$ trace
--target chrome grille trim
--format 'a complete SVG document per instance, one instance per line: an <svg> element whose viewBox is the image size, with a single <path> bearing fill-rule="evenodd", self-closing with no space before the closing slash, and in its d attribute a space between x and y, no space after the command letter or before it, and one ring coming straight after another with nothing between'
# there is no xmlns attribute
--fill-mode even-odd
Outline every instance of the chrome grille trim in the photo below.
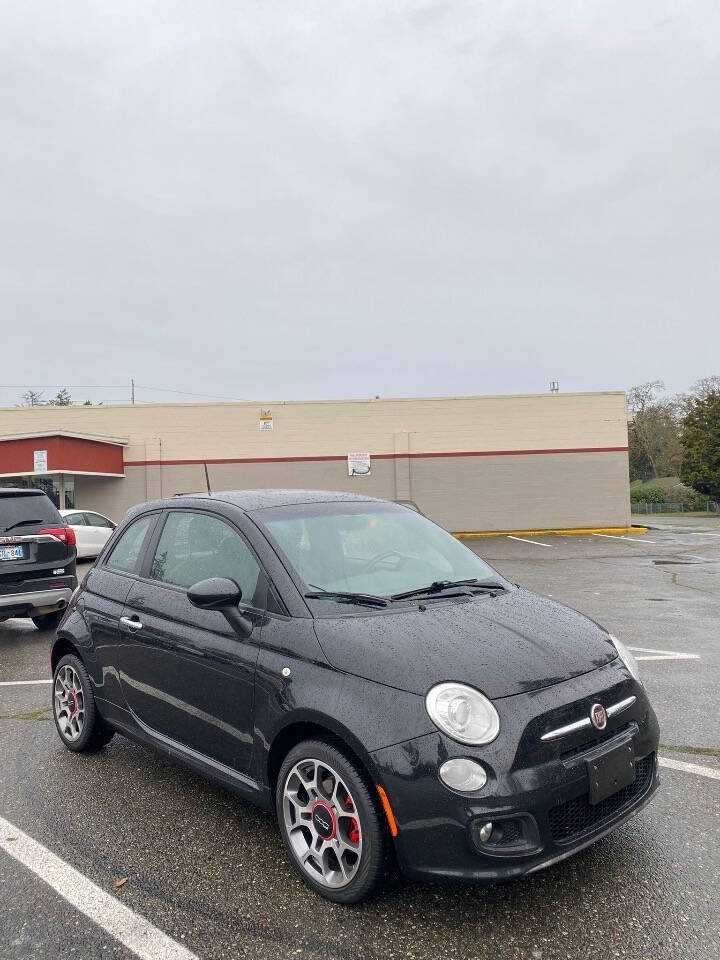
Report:
<svg viewBox="0 0 720 960"><path fill-rule="evenodd" d="M579 720L559 728L549 731L541 736L541 742L550 742L564 737L579 730L588 728L592 726L591 720L588 716ZM633 695L606 708L607 717L612 717L616 716L630 707L635 703L637 698Z"/></svg>
<svg viewBox="0 0 720 960"><path fill-rule="evenodd" d="M558 739L577 731L591 726L591 721L589 716L567 725L548 732L541 736L541 741L546 742Z"/></svg>
<svg viewBox="0 0 720 960"><path fill-rule="evenodd" d="M636 702L637 698L633 695L607 708L606 711L608 717L616 716L630 707Z"/></svg>

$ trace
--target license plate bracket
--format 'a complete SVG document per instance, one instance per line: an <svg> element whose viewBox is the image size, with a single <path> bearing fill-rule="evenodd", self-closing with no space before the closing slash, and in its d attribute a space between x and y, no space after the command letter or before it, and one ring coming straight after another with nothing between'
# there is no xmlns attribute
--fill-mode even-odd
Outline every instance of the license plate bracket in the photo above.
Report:
<svg viewBox="0 0 720 960"><path fill-rule="evenodd" d="M587 761L587 769L590 786L589 801L592 806L598 804L623 788L635 782L636 775L634 746L631 740L619 745L606 753Z"/></svg>

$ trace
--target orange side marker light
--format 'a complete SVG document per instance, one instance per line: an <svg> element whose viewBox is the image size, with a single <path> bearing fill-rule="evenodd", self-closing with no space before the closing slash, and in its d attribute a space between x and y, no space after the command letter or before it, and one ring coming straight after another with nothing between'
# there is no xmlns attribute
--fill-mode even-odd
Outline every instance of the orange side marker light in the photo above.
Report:
<svg viewBox="0 0 720 960"><path fill-rule="evenodd" d="M398 834L398 828L389 800L385 791L381 786L377 785L377 789L383 808L385 812L391 834L395 838Z"/></svg>

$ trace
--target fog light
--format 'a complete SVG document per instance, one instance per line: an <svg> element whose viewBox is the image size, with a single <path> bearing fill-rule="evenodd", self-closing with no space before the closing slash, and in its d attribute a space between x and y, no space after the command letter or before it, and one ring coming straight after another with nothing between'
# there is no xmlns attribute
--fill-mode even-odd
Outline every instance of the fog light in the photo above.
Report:
<svg viewBox="0 0 720 960"><path fill-rule="evenodd" d="M490 838L493 830L493 826L492 822L485 823L480 829L479 834L480 840L483 842L487 842Z"/></svg>
<svg viewBox="0 0 720 960"><path fill-rule="evenodd" d="M461 792L470 792L480 790L487 783L487 775L483 767L475 761L465 758L455 758L445 762L440 768L439 775L443 783L451 789Z"/></svg>

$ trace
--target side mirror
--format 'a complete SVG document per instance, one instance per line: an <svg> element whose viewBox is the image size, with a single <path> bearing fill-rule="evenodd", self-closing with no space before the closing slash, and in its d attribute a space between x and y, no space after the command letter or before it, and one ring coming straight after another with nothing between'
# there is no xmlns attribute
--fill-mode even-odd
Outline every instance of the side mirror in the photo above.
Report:
<svg viewBox="0 0 720 960"><path fill-rule="evenodd" d="M246 639L251 635L253 628L251 621L239 612L238 605L242 597L242 591L235 581L225 578L210 578L199 582L190 587L187 592L188 599L192 605L201 609L218 611L223 614L240 639Z"/></svg>
<svg viewBox="0 0 720 960"><path fill-rule="evenodd" d="M202 609L221 610L225 607L238 604L243 596L240 588L233 580L224 578L210 578L201 581L190 587L187 592L189 601L195 606Z"/></svg>

